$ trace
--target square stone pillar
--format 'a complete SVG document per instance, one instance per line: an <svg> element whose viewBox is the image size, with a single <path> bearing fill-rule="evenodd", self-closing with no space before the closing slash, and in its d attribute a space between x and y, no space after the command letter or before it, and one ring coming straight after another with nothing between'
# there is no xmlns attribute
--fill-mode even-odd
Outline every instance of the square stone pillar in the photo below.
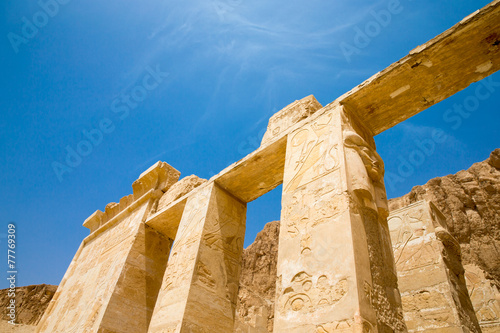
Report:
<svg viewBox="0 0 500 333"><path fill-rule="evenodd" d="M199 188L188 198L174 243L148 332L176 333L183 332L233 332L235 310L245 229L246 205L212 182Z"/></svg>
<svg viewBox="0 0 500 333"><path fill-rule="evenodd" d="M278 274L274 329L274 333L389 332L405 332L387 221L387 203L383 181L383 162L375 150L374 140L368 131L341 106L333 104L326 107L310 117L310 121L290 133L288 139L284 175L278 262Z"/></svg>
<svg viewBox="0 0 500 333"><path fill-rule="evenodd" d="M460 246L457 240L447 231L445 217L433 204L425 201L421 201L391 212L389 222L396 263L405 319L409 332L481 332L475 312L467 290L463 267L461 261Z"/></svg>

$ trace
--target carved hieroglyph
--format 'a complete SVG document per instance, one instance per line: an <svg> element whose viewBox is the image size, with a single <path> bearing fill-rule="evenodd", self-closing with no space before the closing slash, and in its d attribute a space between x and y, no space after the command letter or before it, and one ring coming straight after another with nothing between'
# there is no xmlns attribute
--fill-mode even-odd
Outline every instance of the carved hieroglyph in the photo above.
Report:
<svg viewBox="0 0 500 333"><path fill-rule="evenodd" d="M241 256L245 231L246 205L235 198L212 182L199 188L188 199L173 246L149 330L151 332L233 332L235 306L237 298Z"/></svg>
<svg viewBox="0 0 500 333"><path fill-rule="evenodd" d="M500 292L497 286L485 277L485 273L478 267L474 265L465 265L465 275L467 287L469 291L470 297L480 325L483 332L487 333L500 332Z"/></svg>
<svg viewBox="0 0 500 333"><path fill-rule="evenodd" d="M373 147L373 140L347 115L343 107L334 104L319 111L305 124L288 135L283 187L281 227L278 260L278 277L274 332L376 332L378 327L386 325L395 331L404 331L388 231L384 226L387 208L383 183L383 163ZM373 267L378 264L392 275L387 278ZM371 239L383 236L384 240L377 243ZM370 293L365 292L365 285L369 286Z"/></svg>
<svg viewBox="0 0 500 333"><path fill-rule="evenodd" d="M447 232L445 218L433 204L425 201L421 201L392 212L389 217L389 223L399 281L399 288L401 292L405 319L409 332L415 332L431 330L450 330L458 332L480 332L479 325L466 288L464 277L464 270L461 263L459 243Z"/></svg>

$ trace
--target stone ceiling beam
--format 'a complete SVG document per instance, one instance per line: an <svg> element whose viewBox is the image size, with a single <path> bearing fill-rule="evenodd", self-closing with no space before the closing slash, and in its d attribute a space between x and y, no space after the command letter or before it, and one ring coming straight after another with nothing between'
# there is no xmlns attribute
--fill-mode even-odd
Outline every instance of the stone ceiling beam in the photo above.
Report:
<svg viewBox="0 0 500 333"><path fill-rule="evenodd" d="M492 74L500 69L500 0L496 0L488 5L465 18L453 27L424 44L414 49L405 57L370 78L335 101L352 111L367 125L374 136L390 128L441 101L466 88L471 84L480 80Z"/></svg>

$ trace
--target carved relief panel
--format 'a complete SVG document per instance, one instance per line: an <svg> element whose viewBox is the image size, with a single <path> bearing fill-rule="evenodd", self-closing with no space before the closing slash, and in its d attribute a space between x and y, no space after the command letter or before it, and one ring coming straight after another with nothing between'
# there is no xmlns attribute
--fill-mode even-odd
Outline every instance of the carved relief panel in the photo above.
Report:
<svg viewBox="0 0 500 333"><path fill-rule="evenodd" d="M344 143L342 139L342 128L341 107L331 106L302 127L289 134L288 138L283 187L281 225L278 261L278 279L275 309L275 332L340 332L347 329L354 330L354 314L360 305L356 290L358 279L354 251L363 251L353 244L362 239L353 239L352 222L350 212L351 199L347 189L346 159ZM363 315L374 321L374 315L367 315L371 310L363 308ZM365 327L372 326L367 319Z"/></svg>

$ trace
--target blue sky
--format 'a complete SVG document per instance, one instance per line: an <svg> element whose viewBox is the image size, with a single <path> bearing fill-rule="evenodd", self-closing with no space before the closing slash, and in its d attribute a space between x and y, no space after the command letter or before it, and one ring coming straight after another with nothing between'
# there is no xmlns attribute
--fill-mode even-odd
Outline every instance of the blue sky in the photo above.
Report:
<svg viewBox="0 0 500 333"><path fill-rule="evenodd" d="M6 254L7 223L14 222L17 226L18 285L45 283L58 284L81 241L89 232L80 225L89 215L132 191L131 185L141 172L158 160L166 161L186 176L192 174L208 178L257 148L270 116L295 100L313 93L323 106L404 56L412 49L444 31L489 1L379 1L277 1L215 0L195 1L65 0L40 2L51 15L43 14L40 3L26 0L5 0L0 7L1 106L0 137L0 205L1 209L0 250ZM376 137L377 146L392 180L387 188L389 197L397 197L434 177L454 173L488 157L490 152L499 146L499 125L500 76L497 72L487 83L488 96L479 100L474 93L480 82ZM266 222L279 219L280 194L278 189L248 205L246 245L250 244ZM397 8L363 45L354 43L357 32L374 24L376 13ZM69 150L82 150L86 156L71 160L71 168L65 161ZM104 134L93 137L96 145L86 146L83 142L89 133L96 133L97 128ZM357 52L346 56L340 45L357 47ZM470 110L462 116L453 110L458 104ZM55 172L54 165L64 165L66 169ZM6 280L1 280L0 289L7 286ZM1 262L2 271L7 272L6 264ZM433 135L440 140L428 141Z"/></svg>

